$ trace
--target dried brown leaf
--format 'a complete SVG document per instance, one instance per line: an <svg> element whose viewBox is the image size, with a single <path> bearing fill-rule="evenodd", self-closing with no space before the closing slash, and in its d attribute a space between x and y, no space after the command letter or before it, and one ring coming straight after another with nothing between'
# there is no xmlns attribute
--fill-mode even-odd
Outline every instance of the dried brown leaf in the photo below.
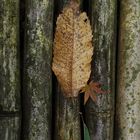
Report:
<svg viewBox="0 0 140 140"><path fill-rule="evenodd" d="M95 103L97 100L96 93L91 91L90 87L85 93L84 96L84 106L86 104L89 98L91 98Z"/></svg>
<svg viewBox="0 0 140 140"><path fill-rule="evenodd" d="M79 9L79 5L75 2L71 0L71 3L64 8L62 12L57 19L55 36L54 43L54 48L53 55L54 53L52 68L57 78L66 97L74 97L78 96L79 92L80 89L85 86L90 76L91 70L91 62L93 53L93 49L91 41L92 41L92 32L89 19L88 18L85 12L81 13L80 13Z"/></svg>
<svg viewBox="0 0 140 140"><path fill-rule="evenodd" d="M88 100L90 96L90 89L89 89L85 92L84 97L84 103L85 105Z"/></svg>
<svg viewBox="0 0 140 140"><path fill-rule="evenodd" d="M101 84L98 82L90 81L90 83L81 89L81 93L85 92L83 93L85 94L84 97L84 104L86 104L87 100L88 102L89 96L95 103L97 100L97 96L95 95L100 94L106 94L110 93L110 90L107 88L108 87ZM104 91L103 89L104 87Z"/></svg>
<svg viewBox="0 0 140 140"><path fill-rule="evenodd" d="M97 101L97 97L95 92L90 92L90 97L95 103Z"/></svg>

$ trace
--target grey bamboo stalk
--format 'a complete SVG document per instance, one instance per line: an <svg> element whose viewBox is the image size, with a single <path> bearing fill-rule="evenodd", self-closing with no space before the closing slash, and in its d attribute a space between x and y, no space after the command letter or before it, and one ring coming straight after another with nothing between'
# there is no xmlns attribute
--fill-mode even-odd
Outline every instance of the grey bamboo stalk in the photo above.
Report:
<svg viewBox="0 0 140 140"><path fill-rule="evenodd" d="M55 126L55 132L54 139L57 140L81 140L80 116L79 114L80 110L80 105L79 98L65 98L62 93L59 87L58 87L56 95L56 112L55 121L56 119Z"/></svg>
<svg viewBox="0 0 140 140"><path fill-rule="evenodd" d="M81 140L80 116L79 111L80 113L80 102L79 97L75 98L65 98L62 93L59 86L57 86L57 90L55 95L56 97L56 102L55 107L56 111L55 120L56 120L55 125L55 132L54 139L57 140ZM58 15L62 9L70 0L56 0L56 9L58 10L56 16L58 16ZM81 4L81 1L80 2Z"/></svg>
<svg viewBox="0 0 140 140"><path fill-rule="evenodd" d="M51 92L52 87L51 64L52 57L52 53L53 21L53 0L45 0L41 1L37 0L26 0L25 6L26 8L26 12L25 17L26 15L25 28L25 36L24 59L24 68L23 91L23 137L22 135L23 140L50 140L51 138L51 118L52 90Z"/></svg>
<svg viewBox="0 0 140 140"><path fill-rule="evenodd" d="M140 104L140 52L140 1L134 0L136 1L130 0L124 0L120 1L120 12L119 33L118 59L118 63L117 90L117 99L116 120L116 131L115 139L118 140L139 140L140 138L140 108L139 110Z"/></svg>
<svg viewBox="0 0 140 140"><path fill-rule="evenodd" d="M20 138L20 120L21 122L20 115L21 110L20 103L20 78L19 57L19 0L7 1L9 0L1 0L0 3L0 140L19 140Z"/></svg>
<svg viewBox="0 0 140 140"><path fill-rule="evenodd" d="M89 100L85 107L85 113L86 123L88 127L90 134L91 140L112 140L113 138L113 132L114 106L115 80L115 46L116 48L115 41L116 34L115 30L116 26L115 20L117 15L116 14L116 0L103 0L105 1L99 0L90 0L89 3L90 7L89 9L89 13L93 30L93 38L94 52L92 68L91 80L98 82L106 86L112 91L108 94L101 94L97 95L97 102L94 103L93 101Z"/></svg>

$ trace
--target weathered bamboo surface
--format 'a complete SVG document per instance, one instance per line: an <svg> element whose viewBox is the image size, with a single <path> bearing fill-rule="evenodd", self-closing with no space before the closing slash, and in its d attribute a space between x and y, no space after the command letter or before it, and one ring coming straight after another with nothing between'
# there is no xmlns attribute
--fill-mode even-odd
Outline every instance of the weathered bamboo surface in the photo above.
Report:
<svg viewBox="0 0 140 140"><path fill-rule="evenodd" d="M51 111L52 97L52 82L51 71L52 49L53 26L53 0L45 0L41 1L37 0L26 0L25 5L25 14L26 18L25 25L26 23L25 30L25 34L24 59L24 63L23 96L23 129L22 136L23 140L50 140L51 138L51 119L52 115Z"/></svg>
<svg viewBox="0 0 140 140"><path fill-rule="evenodd" d="M116 131L115 139L118 140L139 140L140 138L140 108L139 110L140 104L140 1L136 0L121 0L120 3L120 10L119 31L119 43L118 50L119 48L118 55L118 69L117 78L118 82L117 91L117 101L116 118L116 122L115 127L116 125L115 133Z"/></svg>
<svg viewBox="0 0 140 140"><path fill-rule="evenodd" d="M20 127L21 121L19 117L17 116L16 118L16 115L10 116L9 114L9 117L5 116L2 117L1 115L0 120L0 140L19 140L20 138Z"/></svg>
<svg viewBox="0 0 140 140"><path fill-rule="evenodd" d="M0 140L19 140L20 134L20 120L21 122L20 115L21 108L20 105L20 81L19 54L19 0L7 1L9 0L1 0L0 3Z"/></svg>
<svg viewBox="0 0 140 140"><path fill-rule="evenodd" d="M89 15L90 17L93 30L93 37L94 53L92 67L92 71L91 78L94 82L98 82L102 84L110 89L110 93L108 94L98 94L97 97L97 101L95 102L89 100L85 107L85 113L86 123L90 134L91 140L112 140L113 138L113 131L114 109L114 105L115 83L115 52L116 44L115 46L116 38L116 31L115 33L116 24L115 19L116 21L116 9L117 3L116 5L116 0L103 0L105 1L99 0L90 0L89 3Z"/></svg>
<svg viewBox="0 0 140 140"><path fill-rule="evenodd" d="M80 117L80 113L79 115L80 109L80 105L79 98L65 98L62 94L61 90L59 89L57 89L56 101L56 108L55 125L55 130L54 139L57 140L81 140L81 132Z"/></svg>
<svg viewBox="0 0 140 140"><path fill-rule="evenodd" d="M57 87L57 89L55 93L55 116L54 118L55 122L54 139L57 140L81 140L81 132L80 117L80 113L79 115L80 109L80 101L79 97L75 98L65 98L63 95L61 90L59 86L55 86ZM55 3L56 5L55 10L56 8L55 14L55 18L57 18L57 17L62 10L65 5L71 1L69 0L56 0ZM83 1L79 1L81 5L81 3Z"/></svg>

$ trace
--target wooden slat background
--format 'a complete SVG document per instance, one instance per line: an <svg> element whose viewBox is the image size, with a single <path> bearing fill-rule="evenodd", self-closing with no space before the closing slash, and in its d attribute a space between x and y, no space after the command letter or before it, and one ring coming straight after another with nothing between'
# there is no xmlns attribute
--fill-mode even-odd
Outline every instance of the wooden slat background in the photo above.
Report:
<svg viewBox="0 0 140 140"><path fill-rule="evenodd" d="M92 65L92 71L90 80L101 83L109 88L111 92L108 94L101 94L97 95L97 102L94 102L90 99L84 107L83 102L83 95L79 95L79 97L66 99L63 95L59 85L51 69L53 44L53 39L55 31L56 19L63 8L71 0L0 0L0 140L84 140L84 129L82 120L80 116L83 117L89 132L91 140L139 140L140 134L140 68L140 1L138 0L76 0L81 6L81 11L86 11L90 19L93 32L93 39L94 53Z"/></svg>

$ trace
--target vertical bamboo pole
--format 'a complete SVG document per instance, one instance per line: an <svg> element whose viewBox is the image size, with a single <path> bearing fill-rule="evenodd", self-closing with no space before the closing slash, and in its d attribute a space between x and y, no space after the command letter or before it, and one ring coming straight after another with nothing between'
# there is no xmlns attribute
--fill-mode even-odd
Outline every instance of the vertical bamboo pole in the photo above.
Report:
<svg viewBox="0 0 140 140"><path fill-rule="evenodd" d="M56 120L55 125L55 132L54 139L57 140L81 140L81 134L80 117L80 113L79 115L80 109L80 102L79 97L75 98L65 98L62 93L62 92L59 87L60 86L57 86L57 90L55 96L56 96L55 105L56 112L54 113L56 114L54 120ZM57 10L56 13L56 18L60 12L65 5L69 2L71 1L69 0L56 0L56 8ZM80 3L81 5L81 1L79 1Z"/></svg>
<svg viewBox="0 0 140 140"><path fill-rule="evenodd" d="M117 84L118 82L117 91L117 100L116 119L116 128L115 133L116 131L115 139L120 140L139 140L140 138L140 85L140 1L138 0L121 0L120 3L120 12L119 33L119 41L118 62L118 73L117 80L118 78Z"/></svg>
<svg viewBox="0 0 140 140"><path fill-rule="evenodd" d="M23 140L50 140L51 138L51 117L52 91L51 93L52 85L51 67L52 53L52 47L53 25L53 0L26 0L25 6L26 10L25 14L26 18L25 25L26 23L25 30L25 37L24 60L24 66L23 89L23 136Z"/></svg>
<svg viewBox="0 0 140 140"><path fill-rule="evenodd" d="M20 120L21 122L20 115L20 110L21 112L20 103L20 83L19 54L19 0L14 0L10 1L6 0L1 0L0 3L0 140L19 140L20 136Z"/></svg>
<svg viewBox="0 0 140 140"><path fill-rule="evenodd" d="M89 3L90 7L89 9L89 13L93 30L93 38L94 52L92 68L91 80L98 82L106 86L112 91L108 94L101 94L97 95L97 102L94 103L93 101L89 100L85 107L85 113L86 123L90 134L91 140L112 140L113 138L113 127L114 105L114 100L115 86L114 88L115 82L115 42L116 33L115 31L116 25L115 21L116 17L116 0L90 0Z"/></svg>
<svg viewBox="0 0 140 140"><path fill-rule="evenodd" d="M55 121L56 119L55 126L55 132L54 139L57 140L81 140L80 116L79 114L80 110L80 105L79 98L65 98L62 94L61 90L59 89L57 89L56 101L56 112Z"/></svg>

